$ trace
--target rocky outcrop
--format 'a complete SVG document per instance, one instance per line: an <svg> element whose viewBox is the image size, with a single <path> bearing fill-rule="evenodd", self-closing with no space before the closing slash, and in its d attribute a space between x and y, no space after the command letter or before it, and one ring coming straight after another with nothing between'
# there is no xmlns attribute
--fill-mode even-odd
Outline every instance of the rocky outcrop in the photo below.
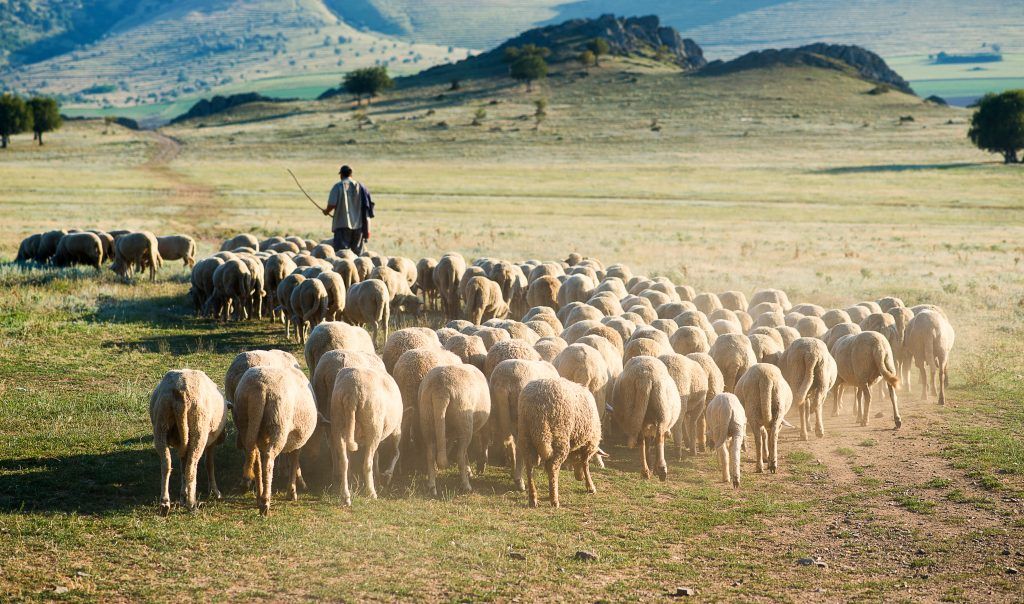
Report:
<svg viewBox="0 0 1024 604"><path fill-rule="evenodd" d="M859 46L818 43L797 48L787 49L770 49L748 53L736 59L727 62L717 61L708 64L700 71L701 75L715 76L778 65L802 65L844 71L873 83L886 85L908 94L915 94L908 82L888 66L880 56Z"/></svg>
<svg viewBox="0 0 1024 604"><path fill-rule="evenodd" d="M254 92L236 94L228 96L215 96L208 100L202 99L196 103L185 113L174 118L170 123L175 124L194 118L205 117L226 111L244 104L259 102L285 102L291 99L273 99Z"/></svg>

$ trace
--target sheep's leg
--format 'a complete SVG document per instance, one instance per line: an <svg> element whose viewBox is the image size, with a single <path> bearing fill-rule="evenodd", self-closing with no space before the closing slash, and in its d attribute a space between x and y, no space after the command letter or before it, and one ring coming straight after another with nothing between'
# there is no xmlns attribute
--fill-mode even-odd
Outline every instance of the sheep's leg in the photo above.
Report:
<svg viewBox="0 0 1024 604"><path fill-rule="evenodd" d="M551 506L558 509L560 507L559 496L559 490L558 481L560 468L560 464L554 460L550 460L546 463L549 480L549 494Z"/></svg>
<svg viewBox="0 0 1024 604"><path fill-rule="evenodd" d="M869 387L862 387L863 396L862 398L861 421L860 420L861 425L866 427L868 424L870 416L870 407L872 400L872 395Z"/></svg>
<svg viewBox="0 0 1024 604"><path fill-rule="evenodd" d="M895 387L890 384L887 384L887 389L893 408L893 418L896 430L900 428L902 424L902 420L899 412L896 392Z"/></svg>
<svg viewBox="0 0 1024 604"><path fill-rule="evenodd" d="M799 409L801 428L801 440L805 441L809 440L808 425L810 420L809 413L810 408L807 400L805 400Z"/></svg>
<svg viewBox="0 0 1024 604"><path fill-rule="evenodd" d="M171 505L169 493L169 486L172 468L171 451L164 438L155 438L154 444L160 460L161 472L161 482L160 515L167 515L170 511Z"/></svg>
<svg viewBox="0 0 1024 604"><path fill-rule="evenodd" d="M833 402L832 417L836 417L839 415L841 408L841 398L842 386L837 383L833 388L831 393L833 398Z"/></svg>
<svg viewBox="0 0 1024 604"><path fill-rule="evenodd" d="M247 492L256 485L257 495L261 487L259 479L257 478L260 469L259 462L258 450L255 448L246 453L246 458L243 467L243 490Z"/></svg>
<svg viewBox="0 0 1024 604"><path fill-rule="evenodd" d="M665 481L667 478L668 469L665 454L665 432L659 430L657 435L655 438L655 443L657 459L657 464L656 473L661 481Z"/></svg>
<svg viewBox="0 0 1024 604"><path fill-rule="evenodd" d="M917 365L918 367L922 394L924 402L928 402L929 398L929 394L927 382L926 371L923 363L918 361Z"/></svg>
<svg viewBox="0 0 1024 604"><path fill-rule="evenodd" d="M526 483L528 503L529 507L534 508L538 507L538 496L534 476L534 459L527 457L524 461L524 469L526 476Z"/></svg>
<svg viewBox="0 0 1024 604"><path fill-rule="evenodd" d="M815 402L816 425L815 428L816 435L820 438L824 437L823 409L824 405L824 395L820 391L816 393Z"/></svg>
<svg viewBox="0 0 1024 604"><path fill-rule="evenodd" d="M297 491L298 483L301 477L301 472L299 462L299 451L297 450L290 453L287 459L288 463L288 472L289 478L288 483L289 493L288 493L290 501L298 501Z"/></svg>
<svg viewBox="0 0 1024 604"><path fill-rule="evenodd" d="M725 442L722 445L718 447L716 451L722 475L722 481L727 484L731 481L730 476L730 471L728 455Z"/></svg>
<svg viewBox="0 0 1024 604"><path fill-rule="evenodd" d="M651 476L651 472L648 464L647 453L648 444L645 437L641 436L640 442L641 462L641 474L644 479L649 479Z"/></svg>
<svg viewBox="0 0 1024 604"><path fill-rule="evenodd" d="M764 473L763 452L763 444L764 436L762 433L762 428L755 425L753 429L755 449L755 471L758 473Z"/></svg>
<svg viewBox="0 0 1024 604"><path fill-rule="evenodd" d="M687 448L684 436L685 417L681 415L677 422L672 426L671 431L672 437L677 450L677 455L678 461L683 461Z"/></svg>
<svg viewBox="0 0 1024 604"><path fill-rule="evenodd" d="M778 451L779 423L773 423L769 426L768 437L768 446L769 450L768 469L773 474L777 474L778 464Z"/></svg>
<svg viewBox="0 0 1024 604"><path fill-rule="evenodd" d="M192 441L186 449L185 454L182 460L183 464L182 470L184 478L183 485L185 503L190 510L196 509L197 505L197 482L198 466L207 441L207 434L201 434L194 437Z"/></svg>
<svg viewBox="0 0 1024 604"><path fill-rule="evenodd" d="M699 417L697 414L687 413L686 420L686 433L685 437L688 442L690 454L692 456L696 456L697 452L697 445L700 435L698 431Z"/></svg>
<svg viewBox="0 0 1024 604"><path fill-rule="evenodd" d="M582 466L583 477L588 493L592 494L596 493L596 487L593 482L590 469L590 459L593 455L593 452L588 451L586 455L581 455L580 465Z"/></svg>
<svg viewBox="0 0 1024 604"><path fill-rule="evenodd" d="M260 450L260 456L262 487L258 502L259 513L264 516L269 515L272 492L273 469L275 462L275 455L272 450L264 451Z"/></svg>
<svg viewBox="0 0 1024 604"><path fill-rule="evenodd" d="M937 364L936 360L932 359L928 364L929 376L929 382L931 389L931 394L937 396L938 392L936 385L936 378L938 377Z"/></svg>
<svg viewBox="0 0 1024 604"><path fill-rule="evenodd" d="M342 503L346 506L351 506L351 493L349 483L349 458L346 444L340 436L335 445L338 451L337 458L337 462L339 470L339 482L341 491Z"/></svg>
<svg viewBox="0 0 1024 604"><path fill-rule="evenodd" d="M392 436L392 441L394 445L394 453L391 461L383 476L385 486L391 485L390 484L400 457L401 449L400 443L401 441L401 433L399 432Z"/></svg>
<svg viewBox="0 0 1024 604"><path fill-rule="evenodd" d="M437 472L436 457L436 445L431 439L427 439L426 445L427 453L427 463L428 485L430 491L433 496L437 496L436 481Z"/></svg>
<svg viewBox="0 0 1024 604"><path fill-rule="evenodd" d="M948 367L946 359L940 359L939 364L939 379L938 404L941 406L945 404L945 390L946 382L948 379Z"/></svg>
<svg viewBox="0 0 1024 604"><path fill-rule="evenodd" d="M364 452L363 465L363 474L367 496L371 499L377 499L377 494L374 477L374 467L376 464L376 458L379 442L374 439L368 442Z"/></svg>
<svg viewBox="0 0 1024 604"><path fill-rule="evenodd" d="M458 446L458 462L461 476L463 492L470 493L472 489L470 482L470 470L468 454L469 444L470 439L461 437Z"/></svg>
<svg viewBox="0 0 1024 604"><path fill-rule="evenodd" d="M476 466L477 475L482 476L485 470L488 456L490 430L486 428L484 429L478 430L476 437L473 439L477 442L478 456Z"/></svg>
<svg viewBox="0 0 1024 604"><path fill-rule="evenodd" d="M219 489L216 481L215 462L215 449L212 447L208 447L205 452L206 460L206 469L208 477L209 487L209 499L221 499L222 495Z"/></svg>
<svg viewBox="0 0 1024 604"><path fill-rule="evenodd" d="M738 489L740 482L740 452L744 438L743 430L738 435L731 438L730 447L730 457L732 485Z"/></svg>
<svg viewBox="0 0 1024 604"><path fill-rule="evenodd" d="M522 476L522 467L523 463L522 456L517 454L517 449L515 439L510 433L505 440L505 444L506 458L512 469L512 477L517 489L523 492L525 485Z"/></svg>

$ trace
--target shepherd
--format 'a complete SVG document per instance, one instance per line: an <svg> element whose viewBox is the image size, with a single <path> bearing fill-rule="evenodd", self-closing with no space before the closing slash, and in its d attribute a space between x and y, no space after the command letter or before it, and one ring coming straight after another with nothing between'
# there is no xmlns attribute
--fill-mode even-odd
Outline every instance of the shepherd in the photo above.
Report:
<svg viewBox="0 0 1024 604"><path fill-rule="evenodd" d="M353 170L347 165L342 165L339 172L340 181L334 185L330 192L326 208L322 210L323 214L329 216L333 210L332 228L333 232L333 246L337 252L347 248L357 255L362 255L364 243L370 239L370 219L374 217L374 205L369 191L365 186L352 178Z"/></svg>

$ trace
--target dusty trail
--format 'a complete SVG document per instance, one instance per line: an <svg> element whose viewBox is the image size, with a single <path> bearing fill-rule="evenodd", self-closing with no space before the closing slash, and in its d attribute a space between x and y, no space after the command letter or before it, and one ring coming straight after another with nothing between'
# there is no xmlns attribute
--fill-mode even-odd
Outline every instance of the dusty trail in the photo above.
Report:
<svg viewBox="0 0 1024 604"><path fill-rule="evenodd" d="M200 237L204 228L217 212L215 205L216 191L213 187L193 181L172 166L173 161L181 156L185 145L174 138L155 130L144 133L154 143L154 150L149 159L138 167L162 184L166 184L166 206L177 207L178 211L169 218L171 225L180 232Z"/></svg>

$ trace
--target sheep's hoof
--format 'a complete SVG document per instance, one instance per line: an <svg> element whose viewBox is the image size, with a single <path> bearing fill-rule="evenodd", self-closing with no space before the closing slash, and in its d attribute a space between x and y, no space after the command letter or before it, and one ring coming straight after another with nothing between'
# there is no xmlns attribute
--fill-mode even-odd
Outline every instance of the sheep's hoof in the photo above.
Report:
<svg viewBox="0 0 1024 604"><path fill-rule="evenodd" d="M159 515L164 517L168 516L170 512L171 506L170 502L162 502L159 507L159 512L158 510Z"/></svg>
<svg viewBox="0 0 1024 604"><path fill-rule="evenodd" d="M259 514L264 517L269 516L270 506L269 501L261 501L258 505Z"/></svg>
<svg viewBox="0 0 1024 604"><path fill-rule="evenodd" d="M764 471L763 467L759 466L756 466L755 469L755 473L762 474L760 473L764 473Z"/></svg>
<svg viewBox="0 0 1024 604"><path fill-rule="evenodd" d="M555 500L551 502L551 507L556 509L560 508L560 502L556 500Z"/></svg>
<svg viewBox="0 0 1024 604"><path fill-rule="evenodd" d="M347 507L351 507L352 503L351 496L346 496L348 497L343 498L343 506Z"/></svg>
<svg viewBox="0 0 1024 604"><path fill-rule="evenodd" d="M538 507L538 503L536 499L532 498L530 498L528 502L528 506L531 508L536 508Z"/></svg>
<svg viewBox="0 0 1024 604"><path fill-rule="evenodd" d="M773 466L769 466L769 469L770 473L775 474L777 474L777 467Z"/></svg>
<svg viewBox="0 0 1024 604"><path fill-rule="evenodd" d="M520 480L516 480L516 487L517 491L522 492L526 491L525 490L525 485L524 481Z"/></svg>
<svg viewBox="0 0 1024 604"><path fill-rule="evenodd" d="M587 487L587 493L590 494L596 494L597 490L596 487L591 486L593 487Z"/></svg>
<svg viewBox="0 0 1024 604"><path fill-rule="evenodd" d="M218 500L222 499L222 494L220 490L218 489L214 489L216 490L211 491L210 496L211 499L215 499Z"/></svg>
<svg viewBox="0 0 1024 604"><path fill-rule="evenodd" d="M900 419L896 419L895 422L895 429L897 430L901 428L902 424L902 420Z"/></svg>
<svg viewBox="0 0 1024 604"><path fill-rule="evenodd" d="M660 481L666 481L668 472L667 470L667 466L663 466L658 468L656 472L658 477Z"/></svg>
<svg viewBox="0 0 1024 604"><path fill-rule="evenodd" d="M292 501L297 501L298 499L297 492L296 490L292 490L289 495L289 500Z"/></svg>
<svg viewBox="0 0 1024 604"><path fill-rule="evenodd" d="M738 479L734 479L733 481L732 479L732 484L733 488L738 489L740 485L740 483Z"/></svg>

